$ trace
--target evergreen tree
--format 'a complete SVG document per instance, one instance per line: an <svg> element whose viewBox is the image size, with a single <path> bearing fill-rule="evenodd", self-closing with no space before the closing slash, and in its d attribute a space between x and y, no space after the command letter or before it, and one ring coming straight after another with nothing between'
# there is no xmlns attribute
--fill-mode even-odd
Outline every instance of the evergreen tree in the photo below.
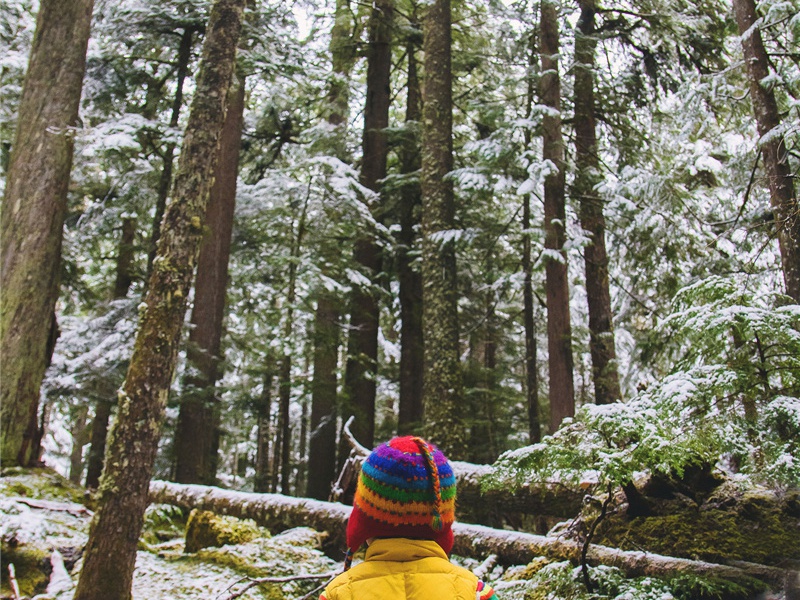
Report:
<svg viewBox="0 0 800 600"><path fill-rule="evenodd" d="M408 434L421 430L423 414L423 383L424 361L422 283L419 265L415 259L419 244L417 229L420 223L420 207L421 201L419 180L416 174L420 168L419 130L422 112L420 79L416 54L419 44L419 25L414 11L406 46L407 66L407 89L404 138L399 152L400 174L408 177L399 192L397 221L400 227L397 237L397 256L398 298L400 306L401 332L401 352L399 368L398 416L398 433Z"/></svg>
<svg viewBox="0 0 800 600"><path fill-rule="evenodd" d="M786 294L800 304L800 210L789 159L789 152L780 131L781 118L773 91L769 88L770 60L763 43L758 23L758 17L754 0L734 0L736 19L742 39L742 45L748 72L750 95L760 137L760 151L763 156L773 210L781 258Z"/></svg>
<svg viewBox="0 0 800 600"><path fill-rule="evenodd" d="M366 278L370 283L367 288L359 284L353 286L349 314L348 359L345 374L345 399L356 418L353 427L354 436L367 447L372 447L374 440L376 380L378 364L379 307L376 286L382 263L381 250L372 231L355 238L354 258L356 263L362 266ZM379 183L386 177L388 146L386 131L389 118L391 53L391 32L393 13L392 0L381 0L374 3L368 26L369 33L367 59L366 102L364 112L364 128L362 144L361 184L376 194L368 200L370 210L379 223L382 218L382 196Z"/></svg>
<svg viewBox="0 0 800 600"><path fill-rule="evenodd" d="M22 96L0 219L2 255L0 314L0 344L3 354L3 373L0 385L1 426L0 435L1 459L4 465L29 465L38 462L41 434L37 421L40 386L58 334L54 311L59 289L62 237L73 152L74 129L77 123L93 4L92 0L53 2L46 0L40 4L36 30Z"/></svg>
<svg viewBox="0 0 800 600"><path fill-rule="evenodd" d="M314 328L314 354L308 462L308 496L319 499L329 499L330 487L336 475L336 442L338 405L337 372L340 337L341 300L338 291L323 283L318 286ZM331 54L332 72L328 93L329 110L326 121L334 128L333 141L333 155L345 163L348 158L346 133L349 109L348 105L350 94L349 79L355 60L354 24L349 0L337 0L329 48ZM320 252L322 261L321 272L328 279L333 273L339 247L334 241L324 238Z"/></svg>
<svg viewBox="0 0 800 600"><path fill-rule="evenodd" d="M550 432L556 431L563 419L573 415L575 408L567 256L565 249L566 237L565 180L564 144L561 129L561 87L558 67L559 45L558 13L556 2L545 0L541 3L540 46L542 76L540 82L541 103L549 109L542 117L543 143L543 158L548 163L544 186L544 229L546 233L546 273L550 415Z"/></svg>
<svg viewBox="0 0 800 600"><path fill-rule="evenodd" d="M595 403L606 404L620 399L620 392L615 350L605 234L605 219L603 211L603 200L596 189L600 182L598 146L596 136L596 127L594 93L595 50L596 46L595 17L596 7L593 0L579 2L581 14L575 33L575 81L574 85L575 135L575 178L573 186L575 196L578 201L581 226L590 238L584 250L584 259L586 278L586 292L589 314L590 347L595 395Z"/></svg>
<svg viewBox="0 0 800 600"><path fill-rule="evenodd" d="M212 182L210 177L218 157L217 147L223 122L245 0L220 0L212 7L203 52L202 66L187 128L174 191L174 200L165 215L166 225L146 297L134 351L120 398L118 417L114 427L100 490L99 507L94 516L75 599L130 599L137 543L141 529L166 400L176 361L181 328L202 232L202 223Z"/></svg>
<svg viewBox="0 0 800 600"><path fill-rule="evenodd" d="M176 470L175 477L177 482L212 484L216 481L219 420L215 385L219 375L220 353L228 276L228 265L231 242L245 99L245 79L240 72L229 93L228 106L220 140L219 156L204 222L207 231L201 244L198 260L194 299L187 353L189 372L185 378L175 437Z"/></svg>
<svg viewBox="0 0 800 600"><path fill-rule="evenodd" d="M451 8L449 0L436 0L427 7L424 17L424 67L421 181L422 209L422 236L423 327L425 344L425 364L423 384L423 405L428 437L435 442L454 460L466 456L467 436L462 418L463 386L460 362L454 223L454 203L453 182L449 175L453 166L451 46Z"/></svg>

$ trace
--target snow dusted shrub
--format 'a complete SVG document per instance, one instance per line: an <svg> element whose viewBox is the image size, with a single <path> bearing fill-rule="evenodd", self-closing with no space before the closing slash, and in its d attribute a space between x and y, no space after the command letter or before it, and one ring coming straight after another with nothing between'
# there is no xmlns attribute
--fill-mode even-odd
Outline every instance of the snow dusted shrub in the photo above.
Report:
<svg viewBox="0 0 800 600"><path fill-rule="evenodd" d="M626 403L584 406L556 432L540 443L503 454L497 463L493 483L534 480L579 484L589 476L605 487L625 486L641 471L681 477L688 466L726 464L762 483L791 486L800 485L800 306L785 304L785 296L755 296L732 279L712 277L681 290L673 301L673 312L659 324L656 332L662 339L662 359L669 367L665 376L652 384Z"/></svg>

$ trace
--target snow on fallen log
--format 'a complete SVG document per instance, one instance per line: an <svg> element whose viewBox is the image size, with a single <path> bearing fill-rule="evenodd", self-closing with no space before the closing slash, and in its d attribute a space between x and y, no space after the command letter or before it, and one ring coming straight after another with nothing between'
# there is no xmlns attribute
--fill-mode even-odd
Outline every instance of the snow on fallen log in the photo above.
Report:
<svg viewBox="0 0 800 600"><path fill-rule="evenodd" d="M252 520L271 530L278 531L300 526L308 526L329 535L327 546L344 548L345 524L352 507L341 504L274 494L262 494L231 491L209 486L179 484L154 480L150 486L150 500L154 503L171 504L187 510L195 508ZM453 552L459 555L481 559L493 553L503 565L526 564L541 555L556 560L570 560L577 564L580 558L582 544L563 539L460 523L454 525L455 543ZM731 566L634 551L627 551L591 544L586 559L592 565L604 565L617 567L630 576L672 576L683 573L738 581L748 577L759 579L774 587L781 586L787 572L777 568L753 564Z"/></svg>

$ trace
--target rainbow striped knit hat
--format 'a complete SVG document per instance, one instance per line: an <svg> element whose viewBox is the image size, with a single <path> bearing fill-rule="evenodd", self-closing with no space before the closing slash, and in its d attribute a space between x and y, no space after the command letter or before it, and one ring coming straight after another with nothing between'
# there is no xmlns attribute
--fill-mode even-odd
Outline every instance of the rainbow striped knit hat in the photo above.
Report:
<svg viewBox="0 0 800 600"><path fill-rule="evenodd" d="M377 447L364 462L358 482L352 510L347 527L347 545L351 555L370 537L401 537L434 540L449 554L453 545L452 527L455 512L456 480L451 466L444 454L435 446L418 437L407 436L395 438Z"/></svg>

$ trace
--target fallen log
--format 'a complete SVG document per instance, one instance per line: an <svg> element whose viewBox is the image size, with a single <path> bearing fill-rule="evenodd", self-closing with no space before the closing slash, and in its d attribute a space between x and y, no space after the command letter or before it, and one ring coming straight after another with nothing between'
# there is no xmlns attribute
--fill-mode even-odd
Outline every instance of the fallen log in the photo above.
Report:
<svg viewBox="0 0 800 600"><path fill-rule="evenodd" d="M207 486L179 484L154 480L150 486L150 500L154 503L171 504L187 510L195 508L252 520L271 530L278 531L300 526L308 526L329 535L328 546L344 549L345 524L351 509L343 504L272 494L245 493ZM587 562L592 565L604 565L617 567L630 576L655 576L660 577L687 574L738 581L755 578L774 588L782 587L786 570L760 565L748 564L733 566L665 556L637 551L625 551L598 545L590 545L587 555ZM495 554L500 562L507 565L526 564L537 557L542 556L557 560L579 562L582 545L570 540L460 523L454 525L455 542L454 554L481 559L490 554Z"/></svg>
<svg viewBox="0 0 800 600"><path fill-rule="evenodd" d="M482 490L481 479L488 476L493 472L493 466L456 461L451 461L457 481L457 497L461 517L472 522L490 525L498 525L509 520L513 522L515 515L529 515L537 517L555 517L559 520L574 518L581 510L586 491L555 483L524 484L519 487L515 485L491 490Z"/></svg>

